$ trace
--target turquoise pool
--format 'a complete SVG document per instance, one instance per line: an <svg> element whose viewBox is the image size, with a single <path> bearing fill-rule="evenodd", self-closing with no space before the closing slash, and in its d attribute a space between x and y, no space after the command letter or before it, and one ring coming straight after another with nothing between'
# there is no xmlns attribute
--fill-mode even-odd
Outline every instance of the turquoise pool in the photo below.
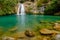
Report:
<svg viewBox="0 0 60 40"><path fill-rule="evenodd" d="M36 25L34 24L41 22L39 21L44 21L51 22L60 21L60 16L52 16L44 15L46 16L42 15L22 15L24 16L18 15L20 16L16 15L11 15L9 16L0 16L0 28L1 26L4 30L8 30L16 26L17 28L18 26L18 30L22 31L29 28L33 29L33 25Z"/></svg>

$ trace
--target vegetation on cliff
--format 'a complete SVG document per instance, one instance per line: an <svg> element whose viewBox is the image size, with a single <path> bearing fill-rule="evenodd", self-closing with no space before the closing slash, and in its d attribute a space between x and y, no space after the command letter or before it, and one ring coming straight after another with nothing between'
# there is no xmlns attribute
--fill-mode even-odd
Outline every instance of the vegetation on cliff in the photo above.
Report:
<svg viewBox="0 0 60 40"><path fill-rule="evenodd" d="M37 7L43 6L41 5L49 2L48 1L48 0L37 0Z"/></svg>
<svg viewBox="0 0 60 40"><path fill-rule="evenodd" d="M45 14L48 15L55 15L57 13L58 13L57 15L59 15L60 13L57 12L59 12L60 10L60 0L53 0L49 2L45 10Z"/></svg>
<svg viewBox="0 0 60 40"><path fill-rule="evenodd" d="M45 9L44 14L47 15L60 15L60 0L38 0L37 3L37 7L39 8L44 4L45 5Z"/></svg>
<svg viewBox="0 0 60 40"><path fill-rule="evenodd" d="M15 7L18 1L16 0L0 0L0 15L4 15L8 14L15 13Z"/></svg>
<svg viewBox="0 0 60 40"><path fill-rule="evenodd" d="M39 10L40 10L40 8L44 3L45 9L44 14L47 15L60 15L60 0L38 0L35 2L31 2L33 3L37 3L35 4L37 7L38 8L34 7L36 11L37 9L37 12L41 14ZM0 15L5 15L15 13L17 12L15 11L17 8L15 10L16 5L17 7L18 1L19 0L0 0ZM19 1L21 2L25 2L27 0L21 0L23 1ZM30 7L29 10L35 10L33 8L31 9ZM28 4L28 6L29 6L29 5ZM34 11L33 12L34 14ZM32 14L32 13L31 12L31 14Z"/></svg>

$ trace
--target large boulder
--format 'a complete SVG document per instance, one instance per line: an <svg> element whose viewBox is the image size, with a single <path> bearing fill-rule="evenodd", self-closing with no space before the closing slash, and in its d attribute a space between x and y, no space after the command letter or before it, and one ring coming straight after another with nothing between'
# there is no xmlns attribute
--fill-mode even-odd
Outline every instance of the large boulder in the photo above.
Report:
<svg viewBox="0 0 60 40"><path fill-rule="evenodd" d="M25 33L26 36L29 37L34 37L35 35L35 33L34 32L30 30L26 30Z"/></svg>
<svg viewBox="0 0 60 40"><path fill-rule="evenodd" d="M52 34L52 31L47 29L41 29L39 32L42 34Z"/></svg>

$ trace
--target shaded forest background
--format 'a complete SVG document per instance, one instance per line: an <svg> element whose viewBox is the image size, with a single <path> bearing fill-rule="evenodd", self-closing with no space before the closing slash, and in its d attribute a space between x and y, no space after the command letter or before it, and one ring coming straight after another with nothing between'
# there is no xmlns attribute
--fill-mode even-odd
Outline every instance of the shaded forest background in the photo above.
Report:
<svg viewBox="0 0 60 40"><path fill-rule="evenodd" d="M46 6L44 13L44 15L60 15L60 0L38 0L36 1L37 3L37 8L38 8L43 4L47 5ZM12 14L16 13L15 8L17 6L18 2L18 0L0 0L0 15L3 15ZM23 2L25 1L27 0L23 0Z"/></svg>

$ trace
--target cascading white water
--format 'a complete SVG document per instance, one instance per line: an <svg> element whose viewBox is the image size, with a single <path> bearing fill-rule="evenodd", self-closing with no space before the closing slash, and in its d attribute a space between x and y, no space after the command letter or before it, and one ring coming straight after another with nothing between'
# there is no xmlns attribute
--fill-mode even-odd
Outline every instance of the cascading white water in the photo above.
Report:
<svg viewBox="0 0 60 40"><path fill-rule="evenodd" d="M25 15L25 9L23 4L21 4L21 11L20 15Z"/></svg>
<svg viewBox="0 0 60 40"><path fill-rule="evenodd" d="M25 15L25 11L24 4L19 3L18 12L17 10L17 15Z"/></svg>
<svg viewBox="0 0 60 40"><path fill-rule="evenodd" d="M17 13L18 17L17 15L17 20L19 25L18 26L18 31L21 31L19 30L23 31L24 28L25 30L25 11L24 4L19 3L19 5ZM21 15L21 16L20 17L20 15ZM20 28L20 26L21 26L21 27Z"/></svg>

